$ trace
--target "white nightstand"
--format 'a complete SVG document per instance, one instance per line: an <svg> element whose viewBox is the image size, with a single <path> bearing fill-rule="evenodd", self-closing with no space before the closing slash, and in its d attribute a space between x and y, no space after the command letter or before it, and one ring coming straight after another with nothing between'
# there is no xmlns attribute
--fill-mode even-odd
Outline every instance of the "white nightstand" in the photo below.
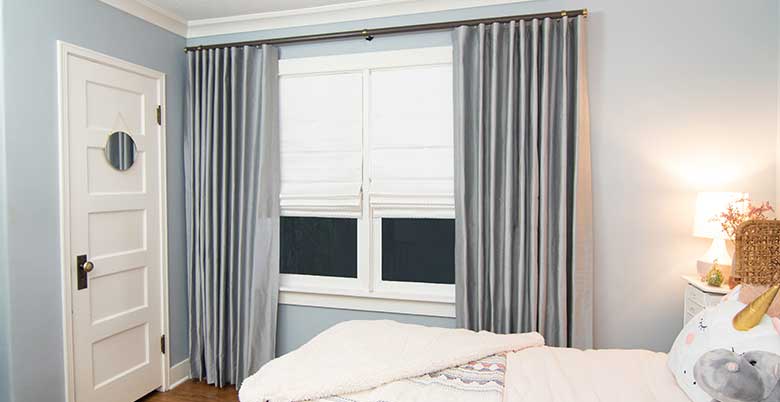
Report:
<svg viewBox="0 0 780 402"><path fill-rule="evenodd" d="M698 276L692 275L681 277L688 282L685 291L684 314L684 324L686 323L701 311L709 307L717 304L721 301L722 297L730 291L727 285L719 287L712 287L701 281Z"/></svg>

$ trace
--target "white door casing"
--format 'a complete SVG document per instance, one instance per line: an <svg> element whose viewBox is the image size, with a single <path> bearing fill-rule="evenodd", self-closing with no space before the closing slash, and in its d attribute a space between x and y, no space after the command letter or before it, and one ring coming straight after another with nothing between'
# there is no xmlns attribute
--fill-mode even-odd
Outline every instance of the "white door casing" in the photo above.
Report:
<svg viewBox="0 0 780 402"><path fill-rule="evenodd" d="M63 259L64 335L65 339L67 400L71 402L131 402L157 388L167 388L169 359L161 350L161 336L167 332L167 244L165 188L165 161L164 120L158 123L157 107L164 104L165 77L162 73L60 42L58 48L59 53L61 176L61 228ZM137 147L136 162L126 171L115 170L106 160L104 149L109 135L117 130L130 133ZM87 275L87 289L77 289L77 258L85 254L95 267Z"/></svg>

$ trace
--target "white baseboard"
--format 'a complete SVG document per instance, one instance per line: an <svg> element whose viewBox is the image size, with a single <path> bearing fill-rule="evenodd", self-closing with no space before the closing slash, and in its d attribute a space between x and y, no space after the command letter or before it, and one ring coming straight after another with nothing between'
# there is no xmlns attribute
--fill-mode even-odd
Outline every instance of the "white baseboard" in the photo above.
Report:
<svg viewBox="0 0 780 402"><path fill-rule="evenodd" d="M175 365L170 368L170 383L169 390L174 388L189 380L190 378L190 359L186 359Z"/></svg>

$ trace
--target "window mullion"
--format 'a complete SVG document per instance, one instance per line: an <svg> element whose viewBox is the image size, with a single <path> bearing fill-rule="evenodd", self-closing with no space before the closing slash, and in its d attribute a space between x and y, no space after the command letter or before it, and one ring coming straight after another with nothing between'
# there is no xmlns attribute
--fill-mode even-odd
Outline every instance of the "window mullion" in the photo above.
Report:
<svg viewBox="0 0 780 402"><path fill-rule="evenodd" d="M362 170L361 200L362 212L360 222L360 227L361 231L358 238L359 268L358 278L365 289L369 292L374 292L373 286L375 273L372 242L372 217L370 201L370 114L370 69L366 69L362 70L363 78L362 121Z"/></svg>

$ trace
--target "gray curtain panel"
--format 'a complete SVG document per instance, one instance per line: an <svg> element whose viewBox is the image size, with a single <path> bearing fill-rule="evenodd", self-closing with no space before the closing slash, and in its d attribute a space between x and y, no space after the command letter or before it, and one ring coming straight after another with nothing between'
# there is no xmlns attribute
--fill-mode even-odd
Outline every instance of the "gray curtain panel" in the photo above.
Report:
<svg viewBox="0 0 780 402"><path fill-rule="evenodd" d="M278 295L279 267L279 237L280 145L278 133L278 55L276 47L263 46L192 51L187 54L188 79L186 92L187 124L185 139L186 216L191 376L220 386L239 383L274 357Z"/></svg>
<svg viewBox="0 0 780 402"><path fill-rule="evenodd" d="M585 18L561 18L461 27L454 30L456 256L457 321L461 327L505 333L539 331L550 345L592 347L592 290L593 256L589 127L585 57Z"/></svg>

